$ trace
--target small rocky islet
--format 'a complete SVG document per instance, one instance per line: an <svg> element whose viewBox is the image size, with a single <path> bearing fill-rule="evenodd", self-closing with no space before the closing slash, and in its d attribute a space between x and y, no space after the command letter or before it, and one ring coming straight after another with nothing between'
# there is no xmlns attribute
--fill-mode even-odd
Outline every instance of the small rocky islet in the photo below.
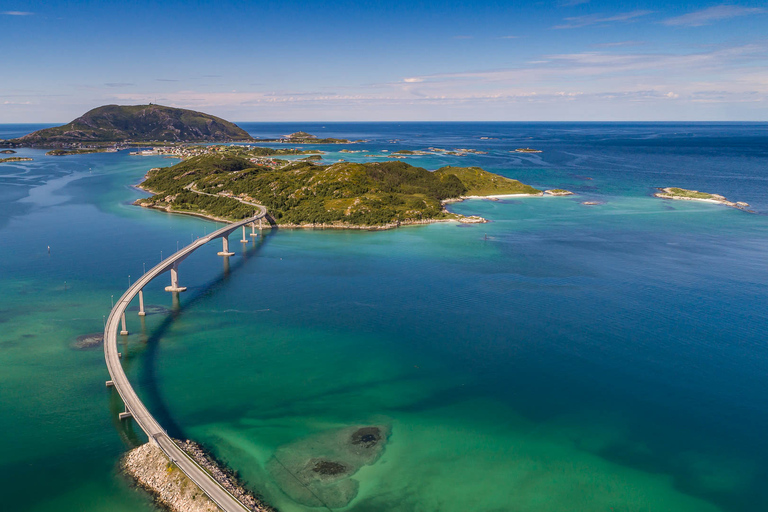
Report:
<svg viewBox="0 0 768 512"><path fill-rule="evenodd" d="M722 195L697 191L698 190L690 190L677 187L666 187L664 188L658 188L659 192L655 193L654 196L659 198L676 200L700 201L721 204L746 211L752 211L747 209L750 205L745 202L734 202L729 200Z"/></svg>

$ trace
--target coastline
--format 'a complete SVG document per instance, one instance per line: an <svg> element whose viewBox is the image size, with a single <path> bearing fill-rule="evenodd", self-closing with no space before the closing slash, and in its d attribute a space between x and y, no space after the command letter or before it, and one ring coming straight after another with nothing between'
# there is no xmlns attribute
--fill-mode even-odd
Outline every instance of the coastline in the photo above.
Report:
<svg viewBox="0 0 768 512"><path fill-rule="evenodd" d="M440 201L443 205L457 203L462 202L469 199L501 199L519 197L541 197L545 195L544 192L533 194L502 194L480 195L461 196L457 198L451 198Z"/></svg>
<svg viewBox="0 0 768 512"><path fill-rule="evenodd" d="M160 448L149 441L125 453L120 460L119 467L122 472L133 480L136 485L148 492L159 506L173 512L219 512L220 508L182 472L171 462ZM274 508L263 502L262 498L248 490L233 471L216 459L198 444L188 440L184 441L173 440L181 449L252 512L275 512Z"/></svg>
<svg viewBox="0 0 768 512"><path fill-rule="evenodd" d="M343 223L327 224L313 224L309 223L303 224L299 224L289 223L272 225L268 224L259 229L342 229L355 230L378 231L393 229L401 227L451 222L471 224L474 223L484 223L489 221L481 217L475 216L457 218L429 219L414 220L394 222L380 225L359 225ZM149 205L142 205L134 202L134 205L145 208L161 211L172 214L189 215L217 222L229 223L233 220L202 213L176 210L168 207L161 207Z"/></svg>
<svg viewBox="0 0 768 512"><path fill-rule="evenodd" d="M748 209L749 205L748 203L740 202L734 202L729 200L723 196L718 194L710 194L711 197L707 198L691 197L676 194L672 191L673 187L667 187L663 188L659 188L660 192L654 193L653 196L659 198L673 200L679 200L703 202L713 204L718 204L738 209L750 213L754 213L754 211Z"/></svg>
<svg viewBox="0 0 768 512"><path fill-rule="evenodd" d="M464 224L487 223L488 219L478 216L465 216L453 213L443 207L443 212L455 218L418 219L392 222L380 225L359 225L340 222L331 224L323 223L319 224L307 223L302 224L288 223L280 224L275 221L275 225L271 223L259 229L346 229L355 230L378 231L393 229L401 227L422 225L446 222L455 222ZM136 200L133 204L140 207L147 208L174 214L189 215L217 222L233 223L233 220L202 213L176 210L169 206L164 207L140 204L141 199ZM507 197L536 196L544 196L543 192L539 194L507 194L488 196L464 196L454 199L442 200L442 205L458 202L468 199L503 198ZM132 187L142 191L154 194L154 192L141 186L147 178L146 174L143 179ZM237 198L232 197L247 204L251 204Z"/></svg>

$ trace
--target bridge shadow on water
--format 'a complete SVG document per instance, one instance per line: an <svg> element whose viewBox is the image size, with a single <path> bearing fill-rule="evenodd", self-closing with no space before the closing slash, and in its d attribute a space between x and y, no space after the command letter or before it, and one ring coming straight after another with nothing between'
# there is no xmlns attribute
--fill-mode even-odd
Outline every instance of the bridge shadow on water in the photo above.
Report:
<svg viewBox="0 0 768 512"><path fill-rule="evenodd" d="M185 311L222 286L230 279L232 273L246 264L252 258L257 256L264 248L268 241L278 230L273 228L258 236L255 243L249 245L236 262L231 264L228 257L224 257L224 269L218 276L202 287L195 289L196 293L188 300L181 302L178 293L173 293L173 306L168 314L158 327L154 329L148 337L144 334L141 340L145 348L134 356L122 359L126 370L131 364L131 360L138 358L142 364L141 371L135 381L135 387L142 390L141 397L147 407L158 422L172 438L185 439L183 428L174 419L163 397L158 385L157 370L159 347L161 340L176 319L180 318ZM128 422L116 420L118 433L127 445L137 446L142 444L132 421ZM110 400L110 408L113 418L117 418L117 414L122 411L123 404L116 392ZM142 317L142 333L145 333L144 321Z"/></svg>

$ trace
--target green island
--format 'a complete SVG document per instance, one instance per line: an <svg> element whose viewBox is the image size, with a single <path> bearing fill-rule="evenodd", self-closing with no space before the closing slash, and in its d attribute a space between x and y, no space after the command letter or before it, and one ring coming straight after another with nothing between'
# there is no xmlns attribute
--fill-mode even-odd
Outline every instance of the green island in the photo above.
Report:
<svg viewBox="0 0 768 512"><path fill-rule="evenodd" d="M106 152L114 152L114 150L103 148L90 148L86 149L57 149L46 152L46 155L53 156L61 156L81 154L86 154Z"/></svg>
<svg viewBox="0 0 768 512"><path fill-rule="evenodd" d="M6 158L0 158L0 163L20 162L25 161L33 161L33 158L25 157L10 157Z"/></svg>
<svg viewBox="0 0 768 512"><path fill-rule="evenodd" d="M707 193L694 190L690 190L676 187L667 187L665 188L659 188L660 192L654 194L654 196L665 199L701 201L721 204L747 211L746 208L750 206L747 202L733 202L718 194Z"/></svg>
<svg viewBox="0 0 768 512"><path fill-rule="evenodd" d="M16 152L16 151L8 149L9 150L2 150L1 149L0 154L15 154Z"/></svg>
<svg viewBox="0 0 768 512"><path fill-rule="evenodd" d="M318 138L316 136L303 131L299 131L286 136L282 138L270 139L255 139L259 142L273 142L282 143L305 144L348 144L365 142L362 140L358 140L352 141L347 139L329 138Z"/></svg>
<svg viewBox="0 0 768 512"><path fill-rule="evenodd" d="M172 145L168 146L156 146L149 150L136 151L129 154L134 155L148 156L161 155L185 159L197 156L214 154L236 156L258 160L276 156L311 155L318 156L324 153L319 150L304 150L296 148L274 148L245 145ZM268 159L273 161L274 164L274 159Z"/></svg>
<svg viewBox="0 0 768 512"><path fill-rule="evenodd" d="M541 191L517 181L477 168L444 167L433 172L398 161L360 163L340 162L330 165L317 165L306 161L288 162L278 169L257 164L242 156L233 154L210 154L192 157L171 167L151 169L139 187L153 193L152 197L138 200L135 204L174 212L195 214L219 220L238 220L253 214L253 203L265 205L276 225L290 227L384 228L449 220L468 222L485 222L481 217L466 217L448 212L444 207L445 203L469 197L496 195L542 195Z"/></svg>
<svg viewBox="0 0 768 512"><path fill-rule="evenodd" d="M190 110L149 104L147 105L108 105L95 108L67 124L57 127L44 129L4 143L15 145L50 147L68 147L72 145L91 144L142 142L156 141L163 142L201 142L254 141L250 135L233 123L211 115Z"/></svg>
<svg viewBox="0 0 768 512"><path fill-rule="evenodd" d="M562 189L551 189L543 191L546 195L557 196L563 196L574 195L574 193L568 190Z"/></svg>

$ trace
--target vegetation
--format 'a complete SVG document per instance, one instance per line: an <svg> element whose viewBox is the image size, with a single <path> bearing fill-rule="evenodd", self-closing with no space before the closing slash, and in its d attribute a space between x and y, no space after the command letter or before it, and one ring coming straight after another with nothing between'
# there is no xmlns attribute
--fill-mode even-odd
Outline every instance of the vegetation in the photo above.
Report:
<svg viewBox="0 0 768 512"><path fill-rule="evenodd" d="M16 152L16 151L8 149L6 150L0 150L0 154L15 154Z"/></svg>
<svg viewBox="0 0 768 512"><path fill-rule="evenodd" d="M697 191L671 187L663 190L671 195L678 197L684 197L696 199L720 199L712 194Z"/></svg>
<svg viewBox="0 0 768 512"><path fill-rule="evenodd" d="M541 193L536 189L477 168L446 167L434 172L397 161L366 163L341 162L330 165L317 165L304 161L289 163L279 169L258 165L239 155L203 155L194 157L171 167L151 170L141 187L156 194L138 202L142 205L203 214L230 219L240 219L252 214L253 209L233 197L265 205L278 224L317 224L378 225L455 217L443 209L442 201L469 194L496 193Z"/></svg>
<svg viewBox="0 0 768 512"><path fill-rule="evenodd" d="M550 190L545 190L545 194L551 195L554 196L560 196L573 195L573 192L563 189L548 189Z"/></svg>
<svg viewBox="0 0 768 512"><path fill-rule="evenodd" d="M7 158L0 158L0 163L20 162L23 161L30 161L34 160L32 158L24 157L9 157Z"/></svg>
<svg viewBox="0 0 768 512"><path fill-rule="evenodd" d="M132 106L106 105L92 110L71 122L62 126L41 130L12 141L16 143L37 145L88 142L168 141L182 142L211 141L253 140L248 133L231 123L215 116L189 110L149 104Z"/></svg>
<svg viewBox="0 0 768 512"><path fill-rule="evenodd" d="M93 153L106 152L106 149L97 149L59 149L53 150L46 152L46 155L53 156L60 156L80 154L88 154Z"/></svg>
<svg viewBox="0 0 768 512"><path fill-rule="evenodd" d="M361 141L351 141L346 139L328 138L323 138L321 139L316 136L303 131L299 131L286 136L285 138L273 139L259 139L260 142L277 142L284 143L307 144L346 144L356 142L363 142Z"/></svg>
<svg viewBox="0 0 768 512"><path fill-rule="evenodd" d="M290 139L316 139L316 136L303 131L299 131L286 136Z"/></svg>
<svg viewBox="0 0 768 512"><path fill-rule="evenodd" d="M465 195L477 195L481 196L496 195L519 194L531 194L540 195L541 191L518 181L488 172L478 167L470 167L466 168L454 167L444 167L434 172L438 175L455 175L467 188Z"/></svg>
<svg viewBox="0 0 768 512"><path fill-rule="evenodd" d="M673 187L659 189L662 191L654 194L658 198L681 200L700 200L713 201L728 206L744 210L753 213L753 211L746 209L750 205L745 202L734 202L729 200L723 196L718 194L713 194Z"/></svg>

